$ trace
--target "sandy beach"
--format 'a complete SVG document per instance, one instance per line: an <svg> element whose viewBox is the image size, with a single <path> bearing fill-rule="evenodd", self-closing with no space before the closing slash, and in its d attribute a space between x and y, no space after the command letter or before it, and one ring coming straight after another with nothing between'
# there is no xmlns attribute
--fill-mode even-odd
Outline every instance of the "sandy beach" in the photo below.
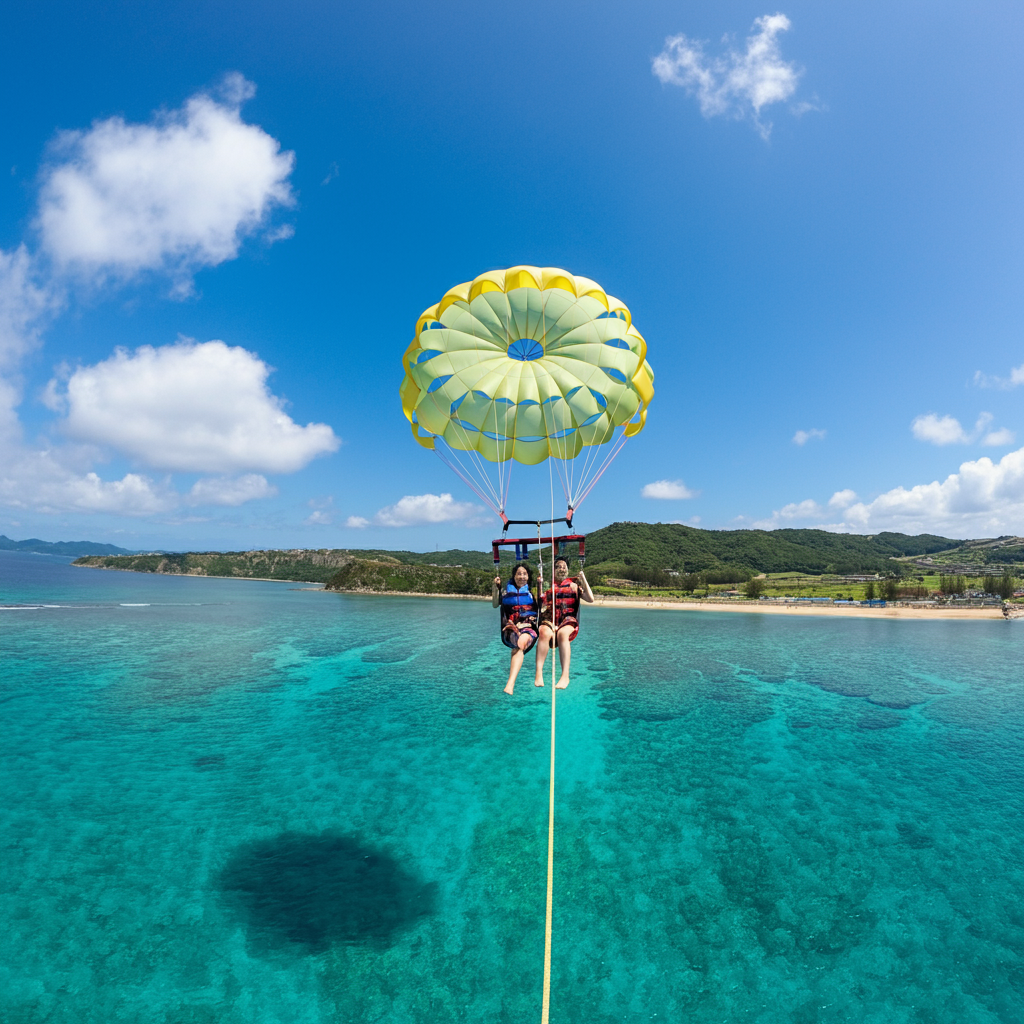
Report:
<svg viewBox="0 0 1024 1024"><path fill-rule="evenodd" d="M694 612L719 612L761 614L780 614L794 616L820 616L873 618L985 620L1004 619L1001 607L967 608L951 608L944 606L932 608L887 606L874 608L849 605L787 604L771 602L707 601L692 600L612 597L597 595L593 607ZM364 590L340 591L324 592L376 596L403 597L424 597L463 600L491 601L489 597L389 591L385 592Z"/></svg>
<svg viewBox="0 0 1024 1024"><path fill-rule="evenodd" d="M792 604L770 601L693 600L616 597L597 595L594 607L685 611L766 614L780 614L794 616L819 616L876 618L981 620L1004 619L1002 608L996 606L979 608L923 607L888 606L871 608L853 605ZM492 598L484 596L414 592L355 590L324 591L324 592L378 596L433 598L488 601ZM299 589L320 590L324 585L297 580L263 579L255 577L225 577L194 573L158 575L180 575L192 578L237 579L284 583L306 583ZM104 566L78 566L84 568L109 568Z"/></svg>

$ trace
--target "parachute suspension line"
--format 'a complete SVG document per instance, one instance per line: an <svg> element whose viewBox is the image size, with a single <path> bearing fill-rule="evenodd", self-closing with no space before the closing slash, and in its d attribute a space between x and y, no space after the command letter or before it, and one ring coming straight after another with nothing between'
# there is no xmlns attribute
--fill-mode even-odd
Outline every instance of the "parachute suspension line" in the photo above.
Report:
<svg viewBox="0 0 1024 1024"><path fill-rule="evenodd" d="M454 424L466 446L463 450L467 452L475 465L477 475L491 494L494 504L487 499L483 499L500 516L503 508L500 497L495 490L490 478L483 466L479 454L473 446L466 432L456 418L449 421ZM454 459L462 465L461 461L454 453L455 449L445 441L444 443ZM472 487L476 492L480 493L477 487ZM437 449L437 443L435 439L435 452Z"/></svg>
<svg viewBox="0 0 1024 1024"><path fill-rule="evenodd" d="M628 439L624 424L621 435L613 441L603 460L597 462L597 445L592 446L594 450L594 458L591 462L589 454L580 480L580 493L573 495L573 509L578 508L625 445ZM616 401L611 418L613 423L625 392L622 391ZM596 468L596 472L592 479L588 480L589 473Z"/></svg>
<svg viewBox="0 0 1024 1024"><path fill-rule="evenodd" d="M571 421L571 412L563 398L562 404L562 420L560 426L559 453L557 457L561 464L559 468L559 477L567 505L572 505L572 494L571 479L567 474L567 465L572 459L568 452L567 437L568 426ZM553 484L551 488L553 504ZM550 477L550 464L549 466L549 479Z"/></svg>
<svg viewBox="0 0 1024 1024"><path fill-rule="evenodd" d="M584 501L598 481L614 460L625 445L628 439L624 432L613 444L612 448L602 463L598 471L579 496L574 508L578 507Z"/></svg>
<svg viewBox="0 0 1024 1024"><path fill-rule="evenodd" d="M555 663L557 659L557 603L555 599L554 582L555 543L552 537L551 552L551 575L552 643L551 660L552 668L551 689L550 752L548 824L548 842L543 985L541 1024L549 1024L552 935L554 839L556 721L556 689ZM553 520L554 500L553 479L549 461L549 482L551 498L551 516Z"/></svg>
<svg viewBox="0 0 1024 1024"><path fill-rule="evenodd" d="M462 479L471 490L497 515L501 514L497 504L481 490L463 470L462 466L455 458L449 459L445 458L435 441L434 451L438 458Z"/></svg>
<svg viewBox="0 0 1024 1024"><path fill-rule="evenodd" d="M588 450L584 458L584 462L583 467L579 475L579 481L581 489L587 479L591 464L595 456L597 445L588 445ZM576 475L575 470L575 460L570 464L571 470L569 489L569 502L574 509L577 506L575 480Z"/></svg>
<svg viewBox="0 0 1024 1024"><path fill-rule="evenodd" d="M449 467L453 469L481 499L499 515L500 500L490 479L480 463L479 455L472 447L464 428L456 423L456 429L460 431L467 446L465 450L475 461L476 476L489 493L489 497L482 493L481 489L468 478L472 471L464 465L456 453L457 450L442 437L435 435L434 450ZM442 452L447 452L446 458Z"/></svg>
<svg viewBox="0 0 1024 1024"><path fill-rule="evenodd" d="M572 506L571 492L569 488L563 467L556 463L556 470L567 506ZM549 458L549 462L554 460Z"/></svg>
<svg viewBox="0 0 1024 1024"><path fill-rule="evenodd" d="M505 472L504 488L501 494L503 513L507 506L508 496L510 488L511 478L514 463L514 459L516 436L511 436L511 451L507 460L507 468ZM505 449L503 445L507 443L508 435L508 418L511 405L506 405L505 411L503 436L507 439L503 443L502 456L503 462L505 459Z"/></svg>

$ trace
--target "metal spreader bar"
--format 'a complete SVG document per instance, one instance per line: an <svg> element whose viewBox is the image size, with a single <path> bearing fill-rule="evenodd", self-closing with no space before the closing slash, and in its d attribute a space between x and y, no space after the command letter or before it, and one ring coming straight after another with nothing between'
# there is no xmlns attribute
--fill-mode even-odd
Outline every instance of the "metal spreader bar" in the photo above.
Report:
<svg viewBox="0 0 1024 1024"><path fill-rule="evenodd" d="M515 555L517 562L527 559L529 545L536 545L559 544L561 551L561 545L572 542L578 543L578 557L581 565L585 564L585 535L575 534L568 535L530 538L503 538L492 540L492 551L494 564L498 565L500 561L500 547L515 545ZM539 522L558 522L564 520L552 520ZM537 525L537 521L529 521L530 524Z"/></svg>
<svg viewBox="0 0 1024 1024"><path fill-rule="evenodd" d="M569 505L566 515L563 517L545 520L510 520L501 512L501 516L503 523L503 537L507 532L510 525L528 525L538 527L542 525L546 525L564 522L571 531L573 524L574 509Z"/></svg>

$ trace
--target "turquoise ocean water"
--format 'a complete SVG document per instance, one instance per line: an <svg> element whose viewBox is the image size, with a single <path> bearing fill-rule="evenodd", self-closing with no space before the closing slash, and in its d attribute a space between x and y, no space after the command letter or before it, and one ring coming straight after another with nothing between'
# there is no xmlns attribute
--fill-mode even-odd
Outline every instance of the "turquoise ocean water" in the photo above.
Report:
<svg viewBox="0 0 1024 1024"><path fill-rule="evenodd" d="M0 610L0 1019L9 1024L145 1022L518 1022L539 1020L543 953L550 690L520 683L512 700L501 693L507 662L487 603L333 595L278 583L146 576L72 568L64 558L1 553L0 603L33 606ZM552 1022L808 1022L1006 1024L1024 1019L1022 880L1024 808L1024 622L921 622L587 609L574 653L572 686L559 696Z"/></svg>

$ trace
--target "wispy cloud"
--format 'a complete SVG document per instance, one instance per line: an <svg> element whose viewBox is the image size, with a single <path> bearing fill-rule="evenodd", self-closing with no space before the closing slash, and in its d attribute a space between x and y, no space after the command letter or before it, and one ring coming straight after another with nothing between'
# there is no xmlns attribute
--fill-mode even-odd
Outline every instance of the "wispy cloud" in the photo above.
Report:
<svg viewBox="0 0 1024 1024"><path fill-rule="evenodd" d="M328 496L324 498L312 498L307 503L313 511L304 521L304 525L331 525L333 521L333 496Z"/></svg>
<svg viewBox="0 0 1024 1024"><path fill-rule="evenodd" d="M984 388L992 388L1002 390L1008 390L1024 384L1024 362L1019 367L1011 368L1009 375L1005 377L985 374L980 370L976 371L974 378L975 385Z"/></svg>
<svg viewBox="0 0 1024 1024"><path fill-rule="evenodd" d="M238 506L252 500L270 497L277 494L277 488L269 484L265 477L259 474L246 474L235 478L227 477L204 478L197 481L189 491L189 504L202 505Z"/></svg>
<svg viewBox="0 0 1024 1024"><path fill-rule="evenodd" d="M938 446L954 444L967 444L978 442L987 446L1003 446L1012 444L1015 438L1014 432L1006 428L988 431L993 418L989 412L981 412L972 431L966 431L957 419L948 415L940 417L933 413L918 416L911 422L911 429L915 438Z"/></svg>
<svg viewBox="0 0 1024 1024"><path fill-rule="evenodd" d="M987 446L1007 446L1015 442L1015 433L1011 430L1007 428L1000 428L984 435L981 440L981 443Z"/></svg>
<svg viewBox="0 0 1024 1024"><path fill-rule="evenodd" d="M826 430L816 428L812 428L808 430L797 430L792 439L793 443L799 446L804 446L810 439L824 439L826 435Z"/></svg>
<svg viewBox="0 0 1024 1024"><path fill-rule="evenodd" d="M648 499L667 500L683 500L695 498L699 493L686 487L683 481L679 479L675 480L664 479L644 485L641 491L641 496Z"/></svg>
<svg viewBox="0 0 1024 1024"><path fill-rule="evenodd" d="M363 529L370 525L370 521L363 517L352 515L346 519L345 524L346 528L355 529Z"/></svg>
<svg viewBox="0 0 1024 1024"><path fill-rule="evenodd" d="M761 114L765 107L788 100L795 91L802 72L795 64L782 59L777 36L791 27L791 22L783 13L758 17L753 24L754 31L747 39L744 52L729 48L723 56L709 58L704 52L704 43L681 34L667 38L663 51L652 60L652 71L663 83L679 86L697 98L704 117L723 116L750 120L764 139L768 140L773 124L762 120ZM805 101L794 112L799 115L815 107Z"/></svg>

